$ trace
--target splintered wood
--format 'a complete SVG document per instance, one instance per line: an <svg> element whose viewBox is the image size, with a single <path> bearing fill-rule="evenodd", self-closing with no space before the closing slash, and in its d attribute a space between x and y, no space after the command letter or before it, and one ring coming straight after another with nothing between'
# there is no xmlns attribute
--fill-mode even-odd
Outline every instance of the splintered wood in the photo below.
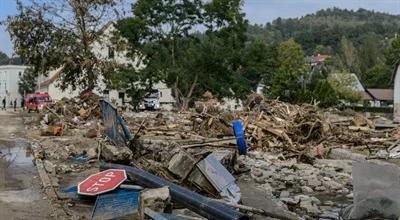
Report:
<svg viewBox="0 0 400 220"><path fill-rule="evenodd" d="M295 105L275 100L268 100L263 95L252 93L244 103L244 110L236 113L219 111L206 112L203 107L200 113L192 116L196 121L201 122L196 124L195 129L199 134L209 137L215 137L228 135L227 130L233 131L230 126L233 119L241 119L244 126L247 139L250 149L260 149L280 154L285 158L296 157L301 161L308 162L312 161L315 157L324 157L330 148L342 147L347 145L349 147L369 144L375 146L378 144L385 146L388 144L383 141L373 142L373 137L388 134L383 131L375 131L373 122L365 117L359 114L349 117L344 120L330 122L329 117L324 117L324 112L316 106L307 104L299 105Z"/></svg>
<svg viewBox="0 0 400 220"><path fill-rule="evenodd" d="M350 148L362 146L365 148L372 147L372 152L377 152L379 147L386 149L392 145L394 136L400 136L400 132L396 133L394 129L386 130L375 130L373 121L359 114L334 118L335 114L328 111L320 109L316 106L307 104L297 105L287 103L277 100L268 100L264 96L253 93L245 100L243 110L234 112L221 109L212 102L197 102L195 112L185 112L175 113L171 112L159 113L152 120L144 113L142 118L136 116L130 117L129 123L134 130L138 129L137 125L145 118L145 122L141 134L148 136L158 136L167 140L174 139L180 143L188 144L191 148L204 146L221 147L232 147L231 143L221 142L215 142L204 144L204 142L233 136L232 121L239 118L242 122L250 151L256 149L280 154L284 158L296 158L300 161L307 162L312 162L314 158L323 157L328 153L330 148Z"/></svg>

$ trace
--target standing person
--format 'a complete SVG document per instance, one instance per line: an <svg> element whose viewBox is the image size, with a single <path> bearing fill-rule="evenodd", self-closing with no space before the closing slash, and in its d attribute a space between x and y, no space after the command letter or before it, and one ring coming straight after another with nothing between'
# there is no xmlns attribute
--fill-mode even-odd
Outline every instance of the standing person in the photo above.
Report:
<svg viewBox="0 0 400 220"><path fill-rule="evenodd" d="M14 109L15 112L16 110L17 102L17 98L15 98L14 101L13 105Z"/></svg>
<svg viewBox="0 0 400 220"><path fill-rule="evenodd" d="M3 110L6 110L6 97L4 97L2 101L3 106Z"/></svg>

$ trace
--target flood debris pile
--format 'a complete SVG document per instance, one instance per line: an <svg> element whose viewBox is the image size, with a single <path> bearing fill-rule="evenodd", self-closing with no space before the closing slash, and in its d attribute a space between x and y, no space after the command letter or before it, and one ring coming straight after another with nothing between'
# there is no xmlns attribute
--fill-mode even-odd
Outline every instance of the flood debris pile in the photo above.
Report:
<svg viewBox="0 0 400 220"><path fill-rule="evenodd" d="M245 110L237 112L225 111L211 103L205 102L197 103L196 112L170 113L141 113L137 114L131 113L124 114L128 124L133 131L137 131L141 127L140 134L146 136L160 136L166 139L174 139L178 140L185 139L195 142L212 138L221 138L233 136L232 121L239 118L243 123L250 150L257 149L277 154L281 154L286 158L296 158L300 161L310 162L315 158L323 158L330 148L342 145L349 145L354 146L359 145L378 133L373 130L373 122L361 116L349 117L340 121L333 121L326 117L324 112L315 105L294 105L275 100L267 100L262 95L251 94L245 103ZM214 145L222 145L218 143Z"/></svg>
<svg viewBox="0 0 400 220"><path fill-rule="evenodd" d="M310 160L321 152L312 152L312 148L323 141L326 137L330 135L331 130L329 122L324 118L317 107L312 105L293 105L276 100L266 100L262 95L256 94L251 94L245 102L245 110L240 112L203 111L192 117L194 128L199 134L209 137L214 137L233 136L233 131L231 127L233 119L241 119L244 125L247 139L251 149L262 149L260 150L276 153L281 153L284 157L289 158L297 157L301 161L306 161Z"/></svg>
<svg viewBox="0 0 400 220"><path fill-rule="evenodd" d="M400 153L399 142L395 139L400 133L396 128L376 128L372 118L367 118L359 114L345 116L320 109L313 105L294 105L275 100L269 100L259 94L251 94L245 102L243 111L227 111L215 104L209 96L196 103L195 111L179 112L121 112L132 137L126 144L116 144L105 135L107 129L102 120L99 104L99 97L91 93L83 93L79 98L65 99L46 109L40 114L40 128L48 133L41 132L40 141L40 156L44 161L47 172L53 175L56 185L63 185L73 183L70 177L98 169L97 160L127 165L143 171L197 194L226 203L251 216L273 216L285 219L296 219L300 216L309 219L325 216L351 203L353 196L353 189L351 171L351 161L342 159L327 159L331 149L340 148L355 151L366 152L366 158L393 158ZM151 194L147 195L149 202L145 202L139 213L143 216L157 215L172 205L175 211L179 208L174 202L174 196L170 188L168 197L165 189L160 189L160 198ZM245 203L249 196L241 191L242 186L254 188L262 192L255 196L271 201L279 207L279 211L271 211L256 202ZM235 134L232 124L233 120L241 120L248 146L248 155L239 155ZM142 188L152 188L146 183L140 182ZM54 127L62 129L54 132Z"/></svg>
<svg viewBox="0 0 400 220"><path fill-rule="evenodd" d="M91 92L83 92L77 97L69 99L65 98L51 105L45 106L35 118L31 117L24 117L26 128L29 132L28 135L34 142L33 147L38 153L36 159L43 159L46 170L50 175L55 186L58 186L67 173L78 173L90 169L94 166L100 155L100 144L106 145L105 139L100 138L103 128L99 104L99 96Z"/></svg>
<svg viewBox="0 0 400 220"><path fill-rule="evenodd" d="M86 136L91 137L95 137L98 135L95 128L96 126L93 124L98 124L101 115L100 112L99 101L100 97L92 92L91 91L82 92L78 97L70 98L72 99L64 98L57 102L52 105L44 106L38 117L41 126L40 129L42 136L63 136L69 130L77 128L84 125L88 127L92 126L87 132Z"/></svg>
<svg viewBox="0 0 400 220"><path fill-rule="evenodd" d="M297 157L300 161L305 161L309 160L313 157L323 155L313 155L311 151L312 147L324 140L329 135L330 129L330 125L322 116L316 106L308 105L299 106L297 105L291 105L275 100L263 102L256 108L241 117L245 124L247 131L249 142L253 144L253 148L258 148L276 153L282 153L286 158ZM266 110L265 105L269 107Z"/></svg>

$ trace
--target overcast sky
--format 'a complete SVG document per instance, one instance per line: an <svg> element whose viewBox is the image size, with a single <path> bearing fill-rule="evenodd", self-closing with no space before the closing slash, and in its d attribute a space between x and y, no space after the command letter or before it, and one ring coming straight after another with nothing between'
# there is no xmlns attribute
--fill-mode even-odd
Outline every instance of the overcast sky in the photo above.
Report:
<svg viewBox="0 0 400 220"><path fill-rule="evenodd" d="M399 15L400 13L400 0L245 0L244 9L248 20L252 23L257 23L264 24L278 18L276 17L289 18L300 17L307 14L312 13L318 10L333 7L352 9L358 10L357 9L362 8ZM7 15L12 15L16 13L15 0L0 0L0 21L6 19ZM12 45L9 39L8 33L6 32L4 27L0 27L0 51L6 52L8 55L12 55Z"/></svg>

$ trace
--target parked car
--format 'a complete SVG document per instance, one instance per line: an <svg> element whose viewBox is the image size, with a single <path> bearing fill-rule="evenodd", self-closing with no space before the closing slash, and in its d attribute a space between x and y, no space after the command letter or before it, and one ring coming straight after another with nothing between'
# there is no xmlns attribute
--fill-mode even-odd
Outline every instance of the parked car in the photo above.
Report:
<svg viewBox="0 0 400 220"><path fill-rule="evenodd" d="M53 103L52 99L51 98L48 93L36 93L32 94L28 94L24 97L25 105L28 111L28 112L35 111L39 112L39 111L43 109L43 107L49 105Z"/></svg>
<svg viewBox="0 0 400 220"><path fill-rule="evenodd" d="M150 91L145 95L145 96L142 103L140 104L139 109L144 110L152 110L150 111L158 110L160 109L159 92L158 90L154 89Z"/></svg>

